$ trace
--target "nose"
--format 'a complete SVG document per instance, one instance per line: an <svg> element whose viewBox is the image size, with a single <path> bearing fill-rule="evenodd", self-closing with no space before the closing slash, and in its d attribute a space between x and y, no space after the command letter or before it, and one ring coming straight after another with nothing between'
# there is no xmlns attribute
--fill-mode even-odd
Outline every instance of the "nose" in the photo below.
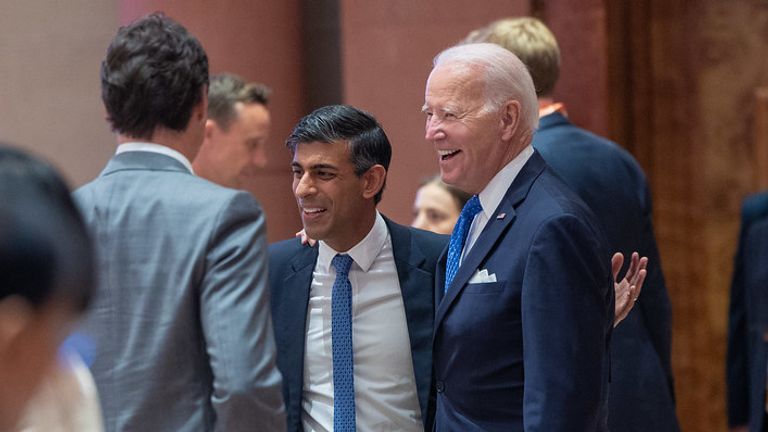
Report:
<svg viewBox="0 0 768 432"><path fill-rule="evenodd" d="M310 178L309 173L305 173L300 177L294 179L294 194L296 198L304 198L314 193L315 189Z"/></svg>
<svg viewBox="0 0 768 432"><path fill-rule="evenodd" d="M425 130L425 139L428 141L435 141L440 140L445 138L445 134L442 130L440 121L434 116L429 116L426 121Z"/></svg>

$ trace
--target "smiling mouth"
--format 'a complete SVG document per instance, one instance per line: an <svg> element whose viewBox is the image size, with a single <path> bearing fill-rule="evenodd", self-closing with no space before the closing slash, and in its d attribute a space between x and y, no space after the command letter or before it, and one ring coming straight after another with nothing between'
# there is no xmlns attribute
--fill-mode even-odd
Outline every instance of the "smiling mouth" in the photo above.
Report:
<svg viewBox="0 0 768 432"><path fill-rule="evenodd" d="M439 156L441 161L447 160L453 158L454 156L460 152L460 150L437 150L437 152Z"/></svg>
<svg viewBox="0 0 768 432"><path fill-rule="evenodd" d="M309 215L316 215L322 213L326 211L326 209L322 208L314 208L304 207L306 208L302 208L303 213Z"/></svg>

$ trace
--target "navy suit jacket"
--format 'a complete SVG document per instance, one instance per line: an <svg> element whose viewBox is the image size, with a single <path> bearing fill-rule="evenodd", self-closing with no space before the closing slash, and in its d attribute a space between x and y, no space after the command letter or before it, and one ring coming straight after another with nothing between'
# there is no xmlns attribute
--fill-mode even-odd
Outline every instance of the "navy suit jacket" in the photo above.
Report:
<svg viewBox="0 0 768 432"><path fill-rule="evenodd" d="M768 192L749 197L743 204L741 234L735 262L731 293L728 336L727 370L728 420L730 426L750 425L750 431L762 431L765 412L766 370L768 366L768 277Z"/></svg>
<svg viewBox="0 0 768 432"><path fill-rule="evenodd" d="M269 275L274 326L278 351L277 364L283 375L283 391L288 420L288 431L302 431L301 406L303 383L305 337L306 333L306 315L313 272L318 255L318 248L301 245L299 240L293 239L269 245L270 262ZM431 348L434 305L433 288L435 281L436 261L447 242L448 237L399 225L385 218L391 238L395 263L402 294L410 341L415 378L422 418L427 429L431 428L432 415L428 410L432 375L432 357Z"/></svg>
<svg viewBox="0 0 768 432"><path fill-rule="evenodd" d="M474 245L466 256L445 296L442 289L446 263L445 253L438 264L434 345L434 360L437 409L435 423L437 431L605 431L607 426L607 386L609 371L608 348L612 326L614 301L608 253L603 234L591 212L546 165L538 153L534 152L507 191L505 196ZM468 283L479 268L496 275L496 282Z"/></svg>
<svg viewBox="0 0 768 432"><path fill-rule="evenodd" d="M611 430L626 432L643 432L647 431L672 432L679 430L675 410L671 362L671 306L664 280L652 224L650 194L643 171L631 155L614 143L573 125L559 112L542 117L539 129L534 136L533 144L545 160L592 210L606 234L610 252L621 251L627 258L634 250L649 258L648 272L639 301L629 315L613 332L611 346L611 376L609 406L609 426Z"/></svg>

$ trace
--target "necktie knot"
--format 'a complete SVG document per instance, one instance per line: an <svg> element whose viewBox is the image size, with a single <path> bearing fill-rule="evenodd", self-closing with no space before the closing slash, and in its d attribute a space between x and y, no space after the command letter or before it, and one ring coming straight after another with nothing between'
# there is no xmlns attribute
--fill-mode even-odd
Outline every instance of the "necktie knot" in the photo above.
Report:
<svg viewBox="0 0 768 432"><path fill-rule="evenodd" d="M474 216L482 210L482 206L477 195L473 195L467 202L462 209L461 216L467 218L474 218Z"/></svg>
<svg viewBox="0 0 768 432"><path fill-rule="evenodd" d="M336 271L338 278L338 275L345 277L348 275L353 261L352 257L346 254L337 254L332 260L332 264Z"/></svg>

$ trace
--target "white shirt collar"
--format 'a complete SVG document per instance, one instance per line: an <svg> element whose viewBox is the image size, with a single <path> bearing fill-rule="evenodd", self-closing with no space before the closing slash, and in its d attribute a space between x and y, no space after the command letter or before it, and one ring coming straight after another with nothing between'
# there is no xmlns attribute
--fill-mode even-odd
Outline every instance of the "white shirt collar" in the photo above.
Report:
<svg viewBox="0 0 768 432"><path fill-rule="evenodd" d="M385 221L377 210L375 222L373 226L369 232L361 241L346 252L342 252L336 251L323 241L319 241L319 246L320 262L326 263L330 266L332 260L336 254L345 253L351 256L356 264L361 268L363 272L367 272L382 249L388 236L388 232Z"/></svg>
<svg viewBox="0 0 768 432"><path fill-rule="evenodd" d="M497 173L480 193L478 197L481 204L483 213L486 217L486 219L490 220L510 186L534 151L533 147L530 144L525 148L501 170Z"/></svg>
<svg viewBox="0 0 768 432"><path fill-rule="evenodd" d="M193 174L195 174L192 166L189 160L181 153L167 146L148 142L127 142L117 146L116 154L119 154L127 152L138 151L150 152L162 154L170 157L180 162Z"/></svg>

